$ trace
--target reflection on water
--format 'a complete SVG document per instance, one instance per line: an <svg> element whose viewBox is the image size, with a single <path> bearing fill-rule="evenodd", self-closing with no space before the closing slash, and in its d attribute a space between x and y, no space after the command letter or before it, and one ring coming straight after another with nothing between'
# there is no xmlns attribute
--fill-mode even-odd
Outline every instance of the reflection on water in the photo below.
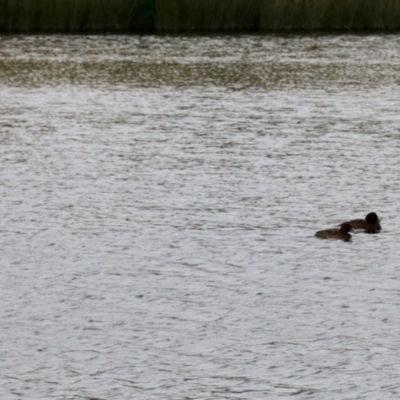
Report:
<svg viewBox="0 0 400 400"><path fill-rule="evenodd" d="M400 44L400 39L397 35L357 36L255 36L179 37L131 36L2 36L0 46L0 81L7 85L32 86L87 85L91 87L118 85L122 89L142 87L179 86L179 87L213 85L234 89L247 89L251 87L263 89L280 88L284 85L299 88L317 88L326 89L331 82L338 89L344 85L355 86L364 85L368 88L378 87L385 83L399 84L399 55L397 49Z"/></svg>
<svg viewBox="0 0 400 400"><path fill-rule="evenodd" d="M0 158L2 169L0 184L1 298L1 386L6 398L203 399L247 399L295 396L299 398L398 398L398 312L399 294L397 230L400 156L399 129L398 36L288 36L144 37L4 36L0 43L0 94L4 100L0 112ZM313 233L351 218L362 217L373 210L382 218L383 232L377 235L354 234L351 243L317 240Z"/></svg>

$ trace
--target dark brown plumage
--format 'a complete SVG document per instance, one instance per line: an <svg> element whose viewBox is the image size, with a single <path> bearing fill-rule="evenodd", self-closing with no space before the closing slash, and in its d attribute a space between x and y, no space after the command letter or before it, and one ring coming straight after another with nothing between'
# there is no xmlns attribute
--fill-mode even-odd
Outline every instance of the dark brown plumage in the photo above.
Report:
<svg viewBox="0 0 400 400"><path fill-rule="evenodd" d="M350 233L349 233L352 229L351 225L347 223L342 223L339 229L337 228L329 229L321 231L318 231L315 235L316 237L324 239L335 239L350 240L352 236L351 235Z"/></svg>
<svg viewBox="0 0 400 400"><path fill-rule="evenodd" d="M344 224L348 224L354 229L362 229L367 233L379 233L381 229L381 227L379 219L376 213L372 212L368 214L367 215L365 219L357 219L345 222L341 224L341 226Z"/></svg>

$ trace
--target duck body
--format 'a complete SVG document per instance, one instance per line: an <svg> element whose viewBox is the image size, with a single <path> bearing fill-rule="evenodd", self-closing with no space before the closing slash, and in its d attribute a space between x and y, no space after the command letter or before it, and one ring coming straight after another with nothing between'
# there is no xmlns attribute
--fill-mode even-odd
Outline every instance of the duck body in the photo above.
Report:
<svg viewBox="0 0 400 400"><path fill-rule="evenodd" d="M354 229L361 229L365 231L367 233L379 233L381 229L381 227L379 219L376 213L372 212L368 214L367 215L365 219L357 219L345 222L341 224L341 226L344 224L348 224Z"/></svg>
<svg viewBox="0 0 400 400"><path fill-rule="evenodd" d="M340 228L336 228L319 231L314 235L317 237L323 239L339 239L347 241L351 239L351 234L349 233L352 229L351 225L347 223L342 223L344 224L341 224Z"/></svg>

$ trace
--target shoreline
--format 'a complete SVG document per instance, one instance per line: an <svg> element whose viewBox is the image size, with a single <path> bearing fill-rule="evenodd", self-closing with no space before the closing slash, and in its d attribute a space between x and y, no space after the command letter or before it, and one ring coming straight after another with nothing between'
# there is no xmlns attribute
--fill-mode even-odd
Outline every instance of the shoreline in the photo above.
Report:
<svg viewBox="0 0 400 400"><path fill-rule="evenodd" d="M160 34L183 33L203 34L218 33L299 33L322 32L326 33L337 32L395 32L400 30L400 2L397 6L392 0L382 0L378 2L371 0L321 0L317 1L303 0L147 0L33 0L21 2L12 2L5 0L0 0L0 33L54 33L91 34L95 33Z"/></svg>

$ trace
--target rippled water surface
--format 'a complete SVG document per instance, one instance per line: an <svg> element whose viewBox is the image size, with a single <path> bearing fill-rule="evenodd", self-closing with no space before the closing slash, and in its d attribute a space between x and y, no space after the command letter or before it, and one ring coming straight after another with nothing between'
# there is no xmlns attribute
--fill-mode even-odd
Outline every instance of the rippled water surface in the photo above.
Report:
<svg viewBox="0 0 400 400"><path fill-rule="evenodd" d="M303 399L398 399L400 395L400 249L399 244L400 158L400 35L292 36L15 36L0 36L0 199L1 286L0 365L0 393L2 399L250 399L298 398ZM383 230L378 236L355 232L350 243L315 239L316 230L333 227L346 219L363 217L372 210L382 218Z"/></svg>

